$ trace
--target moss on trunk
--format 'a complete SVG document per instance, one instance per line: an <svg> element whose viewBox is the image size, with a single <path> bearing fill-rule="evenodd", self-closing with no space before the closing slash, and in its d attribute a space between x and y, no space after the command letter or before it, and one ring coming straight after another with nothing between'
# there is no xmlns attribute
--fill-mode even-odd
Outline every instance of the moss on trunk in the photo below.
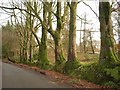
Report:
<svg viewBox="0 0 120 90"><path fill-rule="evenodd" d="M39 52L40 56L39 54L39 66L43 69L47 69L47 67L49 64L49 63L47 55L47 43L46 45L47 41L47 32L46 27L45 29L42 25L42 34L40 47ZM47 8L45 4L47 4L47 3L46 1L43 7L43 18L45 23L47 23L47 18L46 20L47 16L47 12L48 14Z"/></svg>
<svg viewBox="0 0 120 90"><path fill-rule="evenodd" d="M77 62L76 57L77 59L76 46L76 14L77 6L77 2L71 2L70 9L70 22L69 37L69 41L68 56L68 60L65 65L64 70L65 73L69 74L73 72L76 67L77 63L75 62Z"/></svg>
<svg viewBox="0 0 120 90"><path fill-rule="evenodd" d="M52 19L52 14L53 13L49 12L48 21L49 26L50 24L50 29L48 29L48 31L52 36L54 40L55 46L55 63L54 70L59 72L63 72L64 62L65 64L65 59L63 54L64 54L62 49L61 36L62 31L64 27L64 22L62 21L65 17L66 14L64 13L62 17L61 14L62 16L61 11L61 2L57 2L57 10L56 14L58 15L56 15L57 21L57 26L56 31L53 30L52 25L52 21L51 17ZM48 8L52 10L52 2L49 4L51 6Z"/></svg>
<svg viewBox="0 0 120 90"><path fill-rule="evenodd" d="M115 47L114 38L112 26L111 13L111 8L109 2L99 2L99 8L100 14L99 12L100 27L101 39L101 43L100 58L100 64L104 65L105 66L109 66L114 63L117 63L118 62L118 58L115 51Z"/></svg>
<svg viewBox="0 0 120 90"><path fill-rule="evenodd" d="M57 31L55 34L54 40L55 46L55 69L54 67L55 71L62 72L63 72L63 68L65 63L65 59L63 53L62 46L61 42L60 35Z"/></svg>
<svg viewBox="0 0 120 90"><path fill-rule="evenodd" d="M47 55L47 49L46 45L42 44L40 45L39 58L39 64L40 68L45 69L47 69L47 65L49 65L49 63Z"/></svg>
<svg viewBox="0 0 120 90"><path fill-rule="evenodd" d="M65 74L73 76L71 75L74 75L75 70L79 68L80 66L80 64L78 60L76 59L74 60L68 61L65 63L64 72Z"/></svg>

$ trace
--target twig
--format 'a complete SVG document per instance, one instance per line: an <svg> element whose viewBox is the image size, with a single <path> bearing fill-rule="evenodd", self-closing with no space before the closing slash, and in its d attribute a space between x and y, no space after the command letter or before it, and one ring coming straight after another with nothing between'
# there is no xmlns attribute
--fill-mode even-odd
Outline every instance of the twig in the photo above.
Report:
<svg viewBox="0 0 120 90"><path fill-rule="evenodd" d="M95 11L87 4L84 2L83 3L91 9L95 15L99 18L99 17Z"/></svg>

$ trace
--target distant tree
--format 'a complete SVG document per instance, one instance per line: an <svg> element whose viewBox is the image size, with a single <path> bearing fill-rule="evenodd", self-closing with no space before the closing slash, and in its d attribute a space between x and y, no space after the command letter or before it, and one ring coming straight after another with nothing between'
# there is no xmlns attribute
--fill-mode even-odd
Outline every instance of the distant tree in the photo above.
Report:
<svg viewBox="0 0 120 90"><path fill-rule="evenodd" d="M83 37L83 45L84 53L88 52L87 51L86 49L88 48L86 48L87 44L87 37L86 24L86 14L85 12L84 19L85 19L84 24Z"/></svg>
<svg viewBox="0 0 120 90"><path fill-rule="evenodd" d="M17 34L14 27L10 25L9 20L8 23L4 26L2 26L2 54L3 58L11 58L15 59L13 57L16 55L17 51L19 48L18 40L17 35Z"/></svg>

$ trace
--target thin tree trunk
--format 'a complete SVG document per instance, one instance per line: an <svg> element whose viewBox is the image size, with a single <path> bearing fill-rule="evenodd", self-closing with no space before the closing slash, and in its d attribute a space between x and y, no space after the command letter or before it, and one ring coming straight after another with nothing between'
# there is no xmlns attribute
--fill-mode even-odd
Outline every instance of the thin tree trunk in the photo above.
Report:
<svg viewBox="0 0 120 90"><path fill-rule="evenodd" d="M95 51L94 50L92 38L91 31L89 32L90 34L90 43L93 55L94 53L95 55Z"/></svg>
<svg viewBox="0 0 120 90"><path fill-rule="evenodd" d="M22 48L20 46L20 63L22 63Z"/></svg>
<svg viewBox="0 0 120 90"><path fill-rule="evenodd" d="M32 30L33 31L31 31L35 38L38 44L39 49L38 50L38 61L40 61L40 47L41 45L39 39L34 31L34 27Z"/></svg>
<svg viewBox="0 0 120 90"><path fill-rule="evenodd" d="M32 37L32 32L30 36L30 40L29 51L29 59L31 63L32 61L32 40L33 42Z"/></svg>
<svg viewBox="0 0 120 90"><path fill-rule="evenodd" d="M79 46L80 48L80 52L82 52L82 46L81 37L81 30L80 32L80 42ZM81 29L82 31L82 18L81 20Z"/></svg>
<svg viewBox="0 0 120 90"><path fill-rule="evenodd" d="M84 17L85 19L84 26L83 39L83 43L84 53L86 53L86 13Z"/></svg>
<svg viewBox="0 0 120 90"><path fill-rule="evenodd" d="M30 43L29 48L29 59L31 63L32 61L32 40L33 42L32 37L32 32L30 32L30 36L29 45ZM29 21L30 25L30 31L31 31L33 27L32 16L30 15L30 23ZM30 14L32 13L30 9Z"/></svg>
<svg viewBox="0 0 120 90"><path fill-rule="evenodd" d="M117 19L118 23L118 56L120 60L120 9L119 7L118 14L118 21Z"/></svg>

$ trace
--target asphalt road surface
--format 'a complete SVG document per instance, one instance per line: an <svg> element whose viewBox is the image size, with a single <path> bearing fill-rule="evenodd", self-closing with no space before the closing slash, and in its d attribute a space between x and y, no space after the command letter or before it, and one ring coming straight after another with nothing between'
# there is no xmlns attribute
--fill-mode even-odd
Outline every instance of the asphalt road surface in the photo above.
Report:
<svg viewBox="0 0 120 90"><path fill-rule="evenodd" d="M37 72L36 72L29 70L24 69L10 64L4 63L2 63L2 88L70 88L70 86L61 84L57 84L57 83L52 81L45 76Z"/></svg>
<svg viewBox="0 0 120 90"><path fill-rule="evenodd" d="M0 90L2 89L2 59L0 59Z"/></svg>

